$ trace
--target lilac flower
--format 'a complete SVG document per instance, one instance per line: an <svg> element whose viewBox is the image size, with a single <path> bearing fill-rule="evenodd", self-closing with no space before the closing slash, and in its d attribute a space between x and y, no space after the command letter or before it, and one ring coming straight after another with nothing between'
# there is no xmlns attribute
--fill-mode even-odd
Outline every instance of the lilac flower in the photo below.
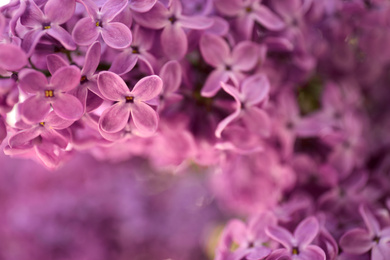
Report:
<svg viewBox="0 0 390 260"><path fill-rule="evenodd" d="M174 93L179 89L182 79L182 70L180 64L176 61L169 61L163 65L160 71L159 75L163 82L163 87L159 97L160 99L160 104L159 108L160 110L165 107L169 107L173 104L182 99L182 95Z"/></svg>
<svg viewBox="0 0 390 260"><path fill-rule="evenodd" d="M183 28L202 30L212 26L213 20L209 18L200 16L187 16L182 14L182 7L179 0L172 0L168 10L161 2L157 2L151 10L145 13L140 14L134 13L134 18L138 24L147 28L156 29L163 29L161 35L161 41L162 49L169 59L176 59L178 60L184 57L187 51L188 46L188 42L186 34Z"/></svg>
<svg viewBox="0 0 390 260"><path fill-rule="evenodd" d="M133 40L131 46L123 51L115 57L109 70L119 75L123 75L132 70L139 60L143 61L149 70L148 73L154 73L154 68L157 62L155 57L150 53L154 40L154 31L141 28L141 27L136 25L133 31Z"/></svg>
<svg viewBox="0 0 390 260"><path fill-rule="evenodd" d="M29 0L25 11L21 17L21 24L30 29L23 37L22 48L27 52L27 56L31 56L40 39L46 34L57 40L68 50L75 50L76 46L70 34L63 28L60 25L68 21L73 15L76 5L75 0L49 0L45 5L43 13L41 10L33 0Z"/></svg>
<svg viewBox="0 0 390 260"><path fill-rule="evenodd" d="M23 117L27 122L36 123L42 121L47 116L50 111L51 106L55 113L64 119L73 120L79 119L83 113L83 107L80 101L75 97L66 93L74 88L79 84L80 78L80 70L74 66L67 66L59 69L55 72L50 80L50 84L43 73L29 69L23 70L20 74L20 87L25 93L34 94L24 101L21 111Z"/></svg>
<svg viewBox="0 0 390 260"><path fill-rule="evenodd" d="M78 21L73 30L72 36L76 43L80 45L89 45L98 39L99 35L101 35L105 43L109 46L116 49L120 49L128 47L131 43L132 39L132 35L130 29L122 23L113 21L116 16L127 6L128 0L107 0L100 10L93 1L84 1L87 7L90 17L86 17Z"/></svg>
<svg viewBox="0 0 390 260"><path fill-rule="evenodd" d="M157 0L130 0L129 3L129 7L134 11L141 13L147 12L148 11L156 4Z"/></svg>
<svg viewBox="0 0 390 260"><path fill-rule="evenodd" d="M261 4L261 0L246 0L242 1L238 0L216 0L215 4L218 11L227 16L236 17L235 23L237 32L243 34L246 39L250 39L252 34L253 29L255 22L259 23L269 30L279 30L283 29L284 25L283 21L269 9L265 5Z"/></svg>
<svg viewBox="0 0 390 260"><path fill-rule="evenodd" d="M219 123L215 132L215 134L219 139L223 130L233 121L239 118L241 118L249 131L262 134L267 135L269 130L270 125L268 115L262 110L255 106L264 101L268 95L270 84L265 75L261 74L256 74L245 79L241 84L239 90L227 84L221 83L222 88L235 99L236 105L236 109L234 112Z"/></svg>
<svg viewBox="0 0 390 260"><path fill-rule="evenodd" d="M390 254L390 227L381 228L379 223L375 217L369 209L364 205L359 206L359 211L366 225L367 229L356 228L347 232L340 239L340 245L343 250L347 253L354 254L362 254L371 250L371 259L380 260L386 260Z"/></svg>
<svg viewBox="0 0 390 260"><path fill-rule="evenodd" d="M319 231L319 223L315 217L308 217L299 224L295 230L293 235L287 230L281 227L275 226L267 227L266 230L267 235L281 244L286 248L275 250L266 260L275 260L280 259L284 256L289 256L296 260L300 259L305 260L325 260L326 258L324 251L319 247L315 245L311 245L311 243L317 235Z"/></svg>
<svg viewBox="0 0 390 260"><path fill-rule="evenodd" d="M24 51L18 46L11 44L0 44L0 71L2 70L13 71L17 71L24 67L27 63L27 57Z"/></svg>
<svg viewBox="0 0 390 260"><path fill-rule="evenodd" d="M31 126L19 121L17 125L18 126L24 129L11 136L8 141L9 145L5 149L5 153L11 155L18 155L27 153L33 149L38 158L49 168L56 168L63 158L61 153L58 149L64 150L68 145L70 136L68 132L61 132L62 129L65 129L70 126L73 122L72 120L66 120L59 117L52 111L44 120Z"/></svg>
<svg viewBox="0 0 390 260"><path fill-rule="evenodd" d="M265 245L269 243L269 238L265 233L265 227L276 225L277 220L273 214L269 212L263 212L250 219L248 225L239 220L234 219L230 221L225 228L221 238L220 243L217 249L216 258L222 260L227 259L238 260L245 259L252 260L263 259L271 253L271 249ZM232 252L231 253L231 248L235 245L239 247Z"/></svg>
<svg viewBox="0 0 390 260"><path fill-rule="evenodd" d="M146 102L154 98L161 92L163 81L157 76L149 76L144 78L137 82L132 91L130 91L121 77L111 72L101 72L98 77L98 86L103 96L109 100L118 102L104 111L99 121L99 130L109 133L114 133L118 132L124 128L128 122L131 115L136 128L140 131L141 134L150 135L156 131L158 122L158 115Z"/></svg>
<svg viewBox="0 0 390 260"><path fill-rule="evenodd" d="M209 34L204 34L200 41L200 49L202 56L207 63L215 68L215 70L211 72L206 81L201 92L202 96L209 97L214 96L220 88L220 82L227 82L229 79L237 86L244 77L243 73L252 70L257 64L259 56L259 46L253 42L247 41L238 43L231 52L227 43L221 37Z"/></svg>

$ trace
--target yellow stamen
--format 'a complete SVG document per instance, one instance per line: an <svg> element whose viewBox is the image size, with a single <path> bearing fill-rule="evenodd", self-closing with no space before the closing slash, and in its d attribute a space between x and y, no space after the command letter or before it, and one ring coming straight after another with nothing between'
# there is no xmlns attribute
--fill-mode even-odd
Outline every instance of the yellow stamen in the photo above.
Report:
<svg viewBox="0 0 390 260"><path fill-rule="evenodd" d="M44 27L45 31L46 29L50 29L52 27L49 25L45 26Z"/></svg>
<svg viewBox="0 0 390 260"><path fill-rule="evenodd" d="M39 124L42 126L46 125L45 124L45 122L40 122Z"/></svg>
<svg viewBox="0 0 390 260"><path fill-rule="evenodd" d="M100 22L98 20L96 23L96 27L99 27L100 26Z"/></svg>
<svg viewBox="0 0 390 260"><path fill-rule="evenodd" d="M130 103L134 102L134 97L132 96L126 96L126 101L128 102L132 102Z"/></svg>
<svg viewBox="0 0 390 260"><path fill-rule="evenodd" d="M292 251L293 256L294 255L298 255L298 249L297 248L293 248Z"/></svg>
<svg viewBox="0 0 390 260"><path fill-rule="evenodd" d="M45 97L53 97L54 95L54 94L53 90L45 90Z"/></svg>

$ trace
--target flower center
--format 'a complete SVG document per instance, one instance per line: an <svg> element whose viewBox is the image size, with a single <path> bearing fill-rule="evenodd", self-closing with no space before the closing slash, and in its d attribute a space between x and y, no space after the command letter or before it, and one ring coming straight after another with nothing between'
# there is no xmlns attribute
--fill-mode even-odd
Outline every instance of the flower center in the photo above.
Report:
<svg viewBox="0 0 390 260"><path fill-rule="evenodd" d="M245 10L247 13L251 13L253 11L252 7L249 6L245 8Z"/></svg>
<svg viewBox="0 0 390 260"><path fill-rule="evenodd" d="M380 237L377 236L376 235L373 239L374 242L378 244L380 240Z"/></svg>
<svg viewBox="0 0 390 260"><path fill-rule="evenodd" d="M126 98L126 103L134 103L134 97L132 96L128 96L124 97Z"/></svg>
<svg viewBox="0 0 390 260"><path fill-rule="evenodd" d="M84 75L83 75L80 80L80 84L83 84L87 82L88 80L86 76Z"/></svg>
<svg viewBox="0 0 390 260"><path fill-rule="evenodd" d="M292 250L292 254L294 255L298 255L299 253L299 249L297 247L293 247Z"/></svg>
<svg viewBox="0 0 390 260"><path fill-rule="evenodd" d="M168 20L173 24L177 21L177 19L173 14L171 17L170 16Z"/></svg>
<svg viewBox="0 0 390 260"><path fill-rule="evenodd" d="M45 90L45 97L49 98L50 97L54 97L54 93L53 90Z"/></svg>
<svg viewBox="0 0 390 260"><path fill-rule="evenodd" d="M42 29L45 30L50 29L51 28L50 23L43 23L42 25Z"/></svg>
<svg viewBox="0 0 390 260"><path fill-rule="evenodd" d="M101 22L100 20L96 21L96 25L95 23L96 27L103 27L103 25L102 21Z"/></svg>
<svg viewBox="0 0 390 260"><path fill-rule="evenodd" d="M39 125L41 126L45 126L45 122L40 122Z"/></svg>
<svg viewBox="0 0 390 260"><path fill-rule="evenodd" d="M135 54L139 54L140 53L139 50L138 46L132 46L132 53Z"/></svg>

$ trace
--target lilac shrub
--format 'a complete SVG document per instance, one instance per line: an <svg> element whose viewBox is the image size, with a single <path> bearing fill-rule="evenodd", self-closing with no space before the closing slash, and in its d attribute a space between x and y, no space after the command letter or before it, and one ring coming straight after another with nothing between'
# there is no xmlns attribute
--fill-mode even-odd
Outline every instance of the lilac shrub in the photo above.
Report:
<svg viewBox="0 0 390 260"><path fill-rule="evenodd" d="M123 250L114 254L105 251L105 259L158 259L163 258L237 260L313 259L317 260L354 259L390 260L390 180L389 96L390 40L390 3L386 0L193 0L14 0L0 8L0 143L5 154L30 165L29 158L51 171L65 172L76 158L90 158L84 167L102 174L113 166L120 174L96 180L97 191L78 183L75 189L89 200L80 202L59 191L57 199L42 200L38 189L22 190L14 201L9 198L4 206L6 231L0 239L19 248L28 247L36 259L56 258L55 245L47 247L52 236L61 245L74 244L74 249L60 247L71 259L101 259L97 244L112 243L112 238L101 241L100 222L108 221L125 230L114 235ZM149 188L137 187L138 173L131 173L131 179L123 176L121 165L136 164L135 172L158 171L163 181L157 185L179 185L174 195L153 199L148 198ZM52 217L57 214L66 216L70 213L57 208L63 203L68 211L92 203L89 214L105 217L91 224L85 235L81 219L67 234ZM197 221L188 209L182 212L189 216L178 217L187 200L195 200L191 191L197 192L190 182L205 184L211 209ZM25 242L40 230L45 231L33 247ZM4 252L5 259L24 259L28 256L16 255L10 249ZM32 215L31 225L23 218L36 204L40 207ZM114 188L103 181L111 183L119 193L105 198L106 189ZM182 239L184 232L195 232L194 239ZM169 230L177 225L184 230L175 235ZM153 203L151 213L142 208L147 203ZM164 216L163 212L170 210L177 218ZM166 227L157 224L160 218L169 222ZM124 177L132 194L120 183ZM122 202L117 205L110 205L109 198ZM23 207L26 198L31 191L32 199ZM123 223L117 219L131 220L137 223ZM85 242L76 239L83 232ZM132 237L131 228L141 237Z"/></svg>

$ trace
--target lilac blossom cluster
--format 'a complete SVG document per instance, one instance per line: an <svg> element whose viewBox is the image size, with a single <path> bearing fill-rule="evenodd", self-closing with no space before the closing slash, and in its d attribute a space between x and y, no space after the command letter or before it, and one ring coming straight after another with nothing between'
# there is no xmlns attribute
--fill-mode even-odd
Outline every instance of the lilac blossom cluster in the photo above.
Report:
<svg viewBox="0 0 390 260"><path fill-rule="evenodd" d="M215 250L215 260L280 260L284 259L321 260L385 260L390 258L390 123L388 98L390 94L388 72L390 61L390 2L385 0L69 0L15 0L0 8L0 142L4 142L4 153L10 156L33 159L53 170L66 163L74 154L87 153L104 162L121 162L140 157L146 158L153 167L179 174L200 166L208 169L207 180L216 202L227 219Z"/></svg>

